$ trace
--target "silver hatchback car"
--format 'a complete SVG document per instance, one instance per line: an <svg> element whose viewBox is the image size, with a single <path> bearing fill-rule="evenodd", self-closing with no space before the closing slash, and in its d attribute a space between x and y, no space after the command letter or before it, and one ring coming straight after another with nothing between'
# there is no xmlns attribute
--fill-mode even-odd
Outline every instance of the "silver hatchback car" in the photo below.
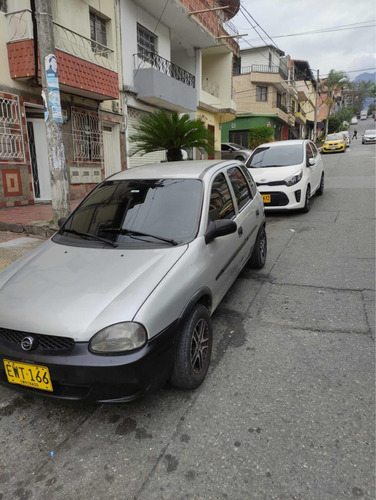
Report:
<svg viewBox="0 0 376 500"><path fill-rule="evenodd" d="M235 161L190 161L145 166L117 173L97 186L62 224L58 232L48 241L10 266L0 273L0 382L14 389L57 398L102 402L129 401L164 384L168 380L181 389L194 389L204 380L209 366L212 346L211 316L245 264L260 269L265 263L267 247L263 201L250 174L244 165Z"/></svg>

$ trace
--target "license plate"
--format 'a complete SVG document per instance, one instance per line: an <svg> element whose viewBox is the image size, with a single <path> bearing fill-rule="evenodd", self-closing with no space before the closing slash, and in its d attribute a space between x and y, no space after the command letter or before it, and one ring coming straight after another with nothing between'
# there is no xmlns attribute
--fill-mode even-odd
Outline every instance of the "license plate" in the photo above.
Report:
<svg viewBox="0 0 376 500"><path fill-rule="evenodd" d="M332 150L335 150L337 148L335 147L331 147Z"/></svg>
<svg viewBox="0 0 376 500"><path fill-rule="evenodd" d="M269 194L263 194L261 195L263 199L264 204L265 203L271 203L271 195Z"/></svg>
<svg viewBox="0 0 376 500"><path fill-rule="evenodd" d="M3 361L7 378L9 383L16 384L38 389L52 392L53 389L48 368L43 366L16 362L4 359Z"/></svg>

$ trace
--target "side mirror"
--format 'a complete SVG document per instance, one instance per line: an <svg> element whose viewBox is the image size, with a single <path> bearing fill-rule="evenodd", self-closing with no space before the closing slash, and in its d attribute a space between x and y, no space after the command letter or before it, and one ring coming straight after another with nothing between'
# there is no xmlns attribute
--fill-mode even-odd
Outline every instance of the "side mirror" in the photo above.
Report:
<svg viewBox="0 0 376 500"><path fill-rule="evenodd" d="M215 238L231 234L237 231L237 225L235 221L230 220L226 219L211 221L208 227L207 231L205 235L205 239L206 245L215 239Z"/></svg>
<svg viewBox="0 0 376 500"><path fill-rule="evenodd" d="M62 217L64 218L60 218L57 223L59 228L61 228L66 221L68 219L66 218Z"/></svg>
<svg viewBox="0 0 376 500"><path fill-rule="evenodd" d="M308 168L309 166L313 166L315 163L315 162L314 158L309 158L307 164Z"/></svg>

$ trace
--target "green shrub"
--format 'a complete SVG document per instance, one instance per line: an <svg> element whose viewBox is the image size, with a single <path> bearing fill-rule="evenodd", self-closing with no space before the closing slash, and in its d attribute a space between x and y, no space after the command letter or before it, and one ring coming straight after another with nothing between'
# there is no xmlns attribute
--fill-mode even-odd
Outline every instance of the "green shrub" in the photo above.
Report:
<svg viewBox="0 0 376 500"><path fill-rule="evenodd" d="M254 127L250 129L249 134L249 145L250 149L254 149L261 144L266 143L273 141L274 137L274 132L273 128L266 126L262 126L258 127Z"/></svg>

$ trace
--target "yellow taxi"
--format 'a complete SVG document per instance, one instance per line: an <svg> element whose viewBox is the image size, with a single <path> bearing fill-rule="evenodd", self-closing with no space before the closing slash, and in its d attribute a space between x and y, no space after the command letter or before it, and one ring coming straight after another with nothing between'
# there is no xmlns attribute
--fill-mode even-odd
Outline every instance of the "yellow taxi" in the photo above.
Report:
<svg viewBox="0 0 376 500"><path fill-rule="evenodd" d="M342 133L338 133L336 134L329 134L326 138L323 144L322 149L322 153L339 152L343 152L343 154L346 150L346 140L343 134Z"/></svg>

